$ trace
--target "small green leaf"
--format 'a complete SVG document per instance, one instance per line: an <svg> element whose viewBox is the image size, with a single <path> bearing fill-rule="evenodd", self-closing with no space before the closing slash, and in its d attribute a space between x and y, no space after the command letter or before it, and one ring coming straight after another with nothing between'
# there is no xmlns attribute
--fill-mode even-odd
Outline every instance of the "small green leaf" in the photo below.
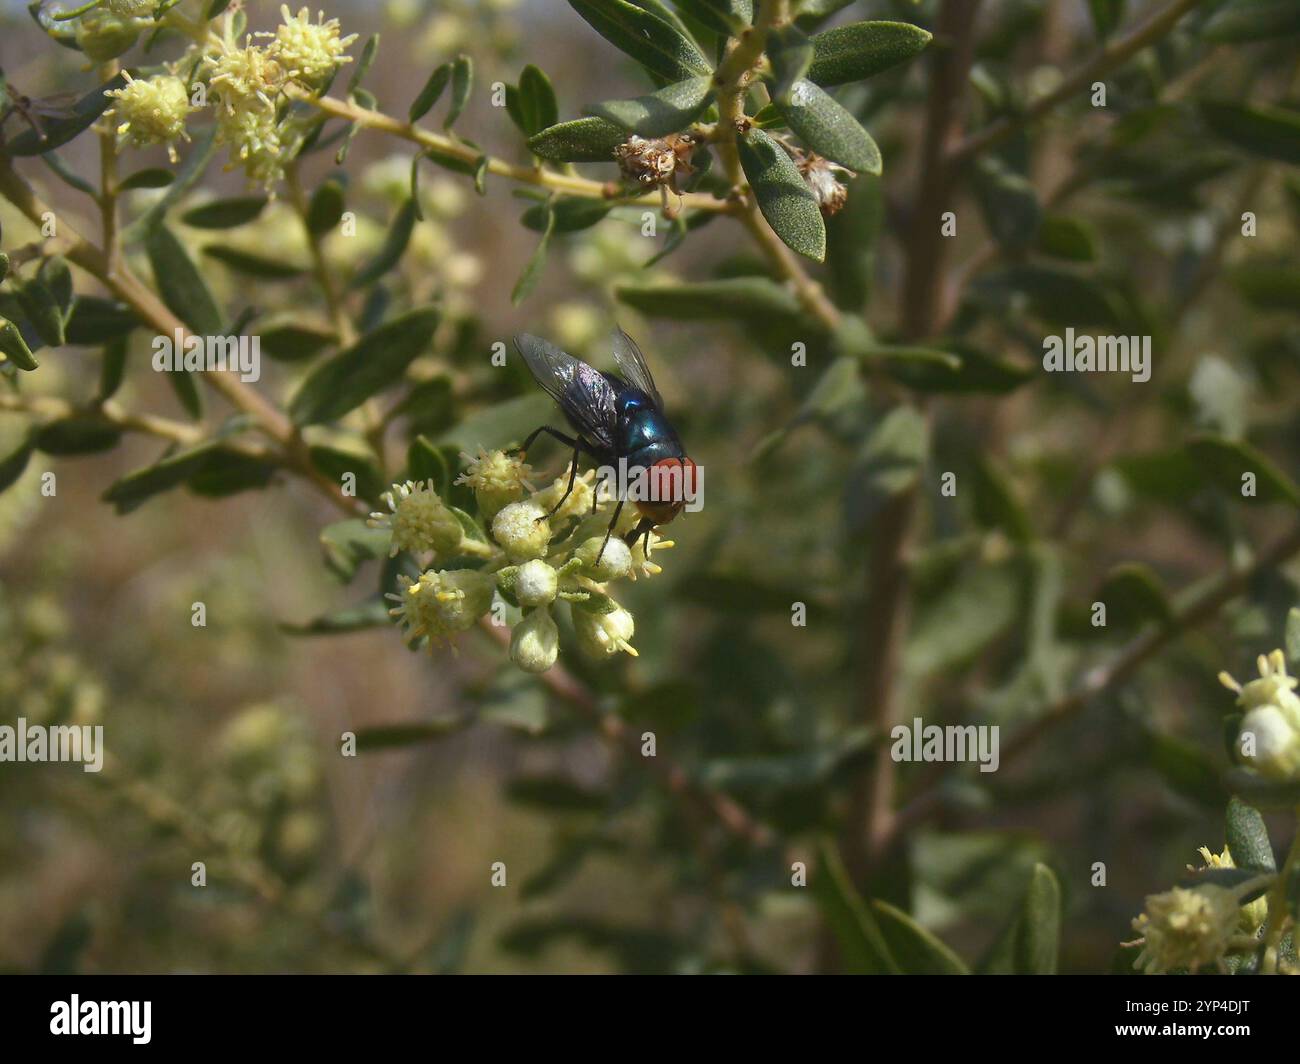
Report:
<svg viewBox="0 0 1300 1064"><path fill-rule="evenodd" d="M558 109L554 90L547 76L537 67L531 64L524 67L517 87L508 86L506 96L507 110L515 124L526 136L531 137L558 122Z"/></svg>
<svg viewBox="0 0 1300 1064"><path fill-rule="evenodd" d="M356 750L363 753L385 750L399 749L438 740L463 729L469 722L469 718L448 718L443 720L370 726L356 731Z"/></svg>
<svg viewBox="0 0 1300 1064"><path fill-rule="evenodd" d="M81 97L66 116L42 119L40 129L26 128L7 140L4 151L12 157L35 156L59 147L67 143L90 127L115 100L105 93L124 87L127 83L125 73L119 73L112 79Z"/></svg>
<svg viewBox="0 0 1300 1064"><path fill-rule="evenodd" d="M801 319L802 309L796 298L785 288L766 278L741 277L713 281L650 285L624 284L616 286L615 295L620 301L645 314L680 320L754 319L796 322Z"/></svg>
<svg viewBox="0 0 1300 1064"><path fill-rule="evenodd" d="M1248 502L1286 502L1300 507L1300 491L1291 479L1260 451L1244 441L1235 441L1220 437L1206 435L1193 438L1188 446L1192 456L1197 462L1202 476L1217 484L1231 497ZM1247 473L1253 473L1255 478L1255 495L1243 495L1243 475Z"/></svg>
<svg viewBox="0 0 1300 1064"><path fill-rule="evenodd" d="M1015 953L1017 973L1043 975L1056 973L1060 934L1061 904L1060 886L1054 873L1044 864L1038 863L1034 868L1023 908L1022 922Z"/></svg>
<svg viewBox="0 0 1300 1064"><path fill-rule="evenodd" d="M290 414L295 424L300 426L338 419L373 395L400 380L409 364L429 347L440 314L434 307L422 307L408 312L368 333L347 349L312 370L290 403Z"/></svg>
<svg viewBox="0 0 1300 1064"><path fill-rule="evenodd" d="M1137 628L1152 621L1162 625L1172 622L1173 611L1167 596L1156 575L1145 565L1138 563L1124 563L1113 568L1107 575L1096 595L1096 599L1106 605L1107 627L1122 630Z"/></svg>
<svg viewBox="0 0 1300 1064"><path fill-rule="evenodd" d="M1272 41L1300 33L1300 7L1292 0L1231 0L1219 8L1202 28L1201 35L1205 40L1216 43L1237 43L1253 41Z"/></svg>
<svg viewBox="0 0 1300 1064"><path fill-rule="evenodd" d="M1033 527L1027 510L1015 494L1006 478L998 467L985 455L978 455L973 469L974 503L974 514L981 527L1001 529L1014 543L1029 543L1033 538Z"/></svg>
<svg viewBox="0 0 1300 1064"><path fill-rule="evenodd" d="M824 841L819 845L817 867L811 872L814 897L825 921L839 946L845 971L850 974L901 974L901 970L890 949L871 911L854 887L838 853L832 844Z"/></svg>
<svg viewBox="0 0 1300 1064"><path fill-rule="evenodd" d="M363 562L389 558L392 534L385 528L371 528L363 518L352 518L332 523L321 530L319 537L327 567L344 583L350 582Z"/></svg>
<svg viewBox="0 0 1300 1064"><path fill-rule="evenodd" d="M67 271L67 264L60 259L61 268L47 280L44 261L37 274L25 281L14 280L10 283L23 313L40 338L41 342L49 346L61 346L65 341L65 325L68 313L71 309L70 275Z"/></svg>
<svg viewBox="0 0 1300 1064"><path fill-rule="evenodd" d="M1004 247L1014 249L1024 248L1036 239L1042 219L1042 212L1034 187L1025 176L1009 168L1003 160L995 155L978 158L974 168L973 181L975 193L987 228L996 241Z"/></svg>
<svg viewBox="0 0 1300 1064"><path fill-rule="evenodd" d="M823 219L815 198L788 153L762 130L751 127L740 140L739 145L742 166L764 217L781 240L794 251L818 262L824 260L826 240Z"/></svg>
<svg viewBox="0 0 1300 1064"><path fill-rule="evenodd" d="M202 249L205 256L216 260L238 273L268 280L288 280L298 278L306 272L304 268L236 248L219 245L207 245Z"/></svg>
<svg viewBox="0 0 1300 1064"><path fill-rule="evenodd" d="M627 139L627 133L622 127L604 118L589 117L560 123L542 131L529 139L528 148L534 155L551 161L562 162L611 162L614 158L614 150Z"/></svg>
<svg viewBox="0 0 1300 1064"><path fill-rule="evenodd" d="M363 288L375 282L397 264L407 248L415 225L417 208L415 199L409 198L402 204L390 225L383 244L373 258L359 269L349 283L352 288Z"/></svg>
<svg viewBox="0 0 1300 1064"><path fill-rule="evenodd" d="M7 490L22 476L26 469L33 450L31 442L24 442L16 451L0 460L0 492Z"/></svg>
<svg viewBox="0 0 1300 1064"><path fill-rule="evenodd" d="M612 101L594 105L586 109L588 114L613 122L627 131L645 137L653 138L685 130L706 107L711 96L712 80L710 76L699 76L666 86L654 93L633 99Z"/></svg>
<svg viewBox="0 0 1300 1064"><path fill-rule="evenodd" d="M1036 247L1041 253L1063 259L1081 262L1095 261L1097 257L1097 245L1094 231L1089 225L1078 219L1063 215L1047 214L1041 218Z"/></svg>
<svg viewBox="0 0 1300 1064"><path fill-rule="evenodd" d="M912 58L923 50L933 36L919 27L906 23L883 21L856 22L813 35L814 59L807 76L821 86L836 85L868 78Z"/></svg>
<svg viewBox="0 0 1300 1064"><path fill-rule="evenodd" d="M100 418L92 416L73 416L41 426L32 436L32 442L36 449L50 455L63 456L73 456L97 453L112 449L121 439L122 431Z"/></svg>
<svg viewBox="0 0 1300 1064"><path fill-rule="evenodd" d="M1300 112L1270 105L1226 102L1202 101L1199 106L1201 115L1207 126L1222 139L1258 156L1290 163L1300 163Z"/></svg>
<svg viewBox="0 0 1300 1064"><path fill-rule="evenodd" d="M711 74L711 65L696 45L667 21L625 0L569 0L570 6L605 39L652 72L671 82L677 82L693 76Z"/></svg>
<svg viewBox="0 0 1300 1064"><path fill-rule="evenodd" d="M306 220L308 228L313 235L319 237L333 230L340 220L345 208L344 184L339 177L331 177L324 181L314 192L309 203Z"/></svg>
<svg viewBox="0 0 1300 1064"><path fill-rule="evenodd" d="M753 22L753 0L675 0L676 7L703 26L722 37L737 36Z"/></svg>
<svg viewBox="0 0 1300 1064"><path fill-rule="evenodd" d="M104 347L101 358L101 368L98 399L102 401L111 398L116 392L124 379L126 362L128 351L128 343L125 336L120 336L110 340Z"/></svg>
<svg viewBox="0 0 1300 1064"><path fill-rule="evenodd" d="M204 229L225 229L240 226L252 221L262 212L268 201L267 196L251 195L215 200L195 207L182 214L180 220L185 226Z"/></svg>
<svg viewBox="0 0 1300 1064"><path fill-rule="evenodd" d="M1235 768L1225 773L1224 782L1229 791L1254 807L1270 809L1288 808L1293 809L1300 804L1300 781L1289 779L1272 779L1243 768Z"/></svg>
<svg viewBox="0 0 1300 1064"><path fill-rule="evenodd" d="M175 175L173 171L163 168L151 168L138 171L121 180L118 184L118 191L128 191L138 189L155 189L165 187L174 181Z"/></svg>
<svg viewBox="0 0 1300 1064"><path fill-rule="evenodd" d="M301 624L281 623L277 626L287 634L299 636L346 634L377 627L385 627L393 623L389 613L390 601L376 597L355 606L349 606L334 610Z"/></svg>
<svg viewBox="0 0 1300 1064"><path fill-rule="evenodd" d="M599 200L582 197L560 197L550 205L544 203L536 204L525 211L521 218L523 225L533 231L545 232L550 214L554 215L554 233L576 232L591 227L604 219L612 208L612 204Z"/></svg>
<svg viewBox="0 0 1300 1064"><path fill-rule="evenodd" d="M769 35L767 53L772 65L773 83L770 92L773 102L779 104L787 102L797 82L804 79L813 61L815 50L811 40L795 25L788 25L774 31Z"/></svg>
<svg viewBox="0 0 1300 1064"><path fill-rule="evenodd" d="M118 514L129 513L157 494L173 489L233 462L237 462L248 457L216 442L208 442L190 449L172 453L155 464L133 472L114 483L104 494L104 500L113 504Z"/></svg>
<svg viewBox="0 0 1300 1064"><path fill-rule="evenodd" d="M541 277L550 238L556 226L556 217L553 203L549 201L544 205L545 215L544 227L539 242L512 291L511 298L512 305L516 305L524 300L532 291Z"/></svg>
<svg viewBox="0 0 1300 1064"><path fill-rule="evenodd" d="M413 124L423 117L437 103L449 82L451 77L451 63L445 62L434 69L420 92L412 103L408 112L408 120Z"/></svg>
<svg viewBox="0 0 1300 1064"><path fill-rule="evenodd" d="M1125 0L1088 0L1088 6L1096 33L1099 39L1104 40L1110 36L1123 20Z"/></svg>
<svg viewBox="0 0 1300 1064"><path fill-rule="evenodd" d="M871 906L880 928L882 936L905 974L914 975L969 975L969 969L963 960L949 947L905 912L881 900L873 900Z"/></svg>
<svg viewBox="0 0 1300 1064"><path fill-rule="evenodd" d="M153 271L157 288L167 306L196 334L208 336L220 335L223 323L223 316L215 300L194 263L179 240L164 223L160 222L148 230L145 242L145 250Z"/></svg>
<svg viewBox="0 0 1300 1064"><path fill-rule="evenodd" d="M1228 802L1226 817L1226 842L1234 864L1239 869L1260 872L1275 872L1277 868L1275 856L1265 823L1259 811L1233 795Z"/></svg>
<svg viewBox="0 0 1300 1064"><path fill-rule="evenodd" d="M357 496L373 504L378 504L380 497L390 486L382 476L369 453L364 451L320 444L312 444L307 451L313 465L336 484L342 484L348 474L355 478L355 492Z"/></svg>
<svg viewBox="0 0 1300 1064"><path fill-rule="evenodd" d="M29 371L36 370L40 366L18 327L8 319L0 318L0 355L4 356L3 361L9 361L20 370Z"/></svg>
<svg viewBox="0 0 1300 1064"><path fill-rule="evenodd" d="M472 59L467 55L461 54L453 61L451 79L451 97L448 111L443 123L444 130L449 130L460 116L470 96L473 85L473 68Z"/></svg>
<svg viewBox="0 0 1300 1064"><path fill-rule="evenodd" d="M810 80L802 78L795 81L787 98L774 100L774 104L792 130L811 148L819 154L858 173L880 174L882 167L880 152L872 138L847 110Z"/></svg>
<svg viewBox="0 0 1300 1064"><path fill-rule="evenodd" d="M1253 306L1263 310L1300 312L1300 269L1284 262L1260 261L1246 261L1231 271L1229 279L1245 300Z"/></svg>
<svg viewBox="0 0 1300 1064"><path fill-rule="evenodd" d="M310 358L336 341L336 337L332 332L288 322L284 324L259 329L261 350L270 357L279 361L293 362Z"/></svg>
<svg viewBox="0 0 1300 1064"><path fill-rule="evenodd" d="M74 302L65 329L65 343L72 345L94 346L126 335L142 324L131 309L124 304L100 297L79 295Z"/></svg>

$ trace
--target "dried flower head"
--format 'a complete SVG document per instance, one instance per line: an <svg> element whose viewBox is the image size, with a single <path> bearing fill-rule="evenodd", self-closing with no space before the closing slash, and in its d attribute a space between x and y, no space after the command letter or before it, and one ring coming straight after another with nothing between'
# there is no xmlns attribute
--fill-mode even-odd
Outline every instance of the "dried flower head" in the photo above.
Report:
<svg viewBox="0 0 1300 1064"><path fill-rule="evenodd" d="M837 213L846 203L848 189L837 178L836 173L852 174L852 172L814 153L809 152L796 162L824 217L829 217Z"/></svg>
<svg viewBox="0 0 1300 1064"><path fill-rule="evenodd" d="M687 134L673 134L663 138L644 138L638 135L631 135L627 141L615 148L614 155L625 179L649 187L665 187L679 193L678 179L686 177L694 172L689 160L696 146L694 138Z"/></svg>

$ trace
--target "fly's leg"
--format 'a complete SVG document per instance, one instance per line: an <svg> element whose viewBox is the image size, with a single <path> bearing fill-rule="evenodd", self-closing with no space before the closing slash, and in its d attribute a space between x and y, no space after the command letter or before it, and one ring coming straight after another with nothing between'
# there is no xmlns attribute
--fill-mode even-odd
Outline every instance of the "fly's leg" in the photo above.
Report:
<svg viewBox="0 0 1300 1064"><path fill-rule="evenodd" d="M625 500L620 499L616 506L596 560L595 565L599 566L605 548L608 542L621 513Z"/></svg>
<svg viewBox="0 0 1300 1064"><path fill-rule="evenodd" d="M557 512L573 491L576 478L579 454L584 453L592 454L590 446L580 437L570 437L547 425L543 425L534 431L527 437L519 451L520 458L526 454L527 450L541 433L545 433L568 446L572 446L574 450L569 480L564 494L552 509L542 517L537 518L537 522L548 519Z"/></svg>
<svg viewBox="0 0 1300 1064"><path fill-rule="evenodd" d="M655 526L654 522L649 517L642 517L640 521L625 537L625 541L631 549L639 538L644 535L644 543L643 550L648 559L649 545L649 537Z"/></svg>

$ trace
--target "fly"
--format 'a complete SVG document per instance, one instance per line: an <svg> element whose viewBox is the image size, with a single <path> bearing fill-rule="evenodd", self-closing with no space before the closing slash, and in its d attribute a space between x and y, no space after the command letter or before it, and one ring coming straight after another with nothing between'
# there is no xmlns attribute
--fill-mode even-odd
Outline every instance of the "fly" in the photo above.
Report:
<svg viewBox="0 0 1300 1064"><path fill-rule="evenodd" d="M612 354L619 373L603 372L571 356L549 342L529 334L515 335L515 344L537 383L555 399L575 433L571 437L546 424L536 429L524 440L524 452L544 432L574 450L567 490L545 517L554 515L573 491L580 454L585 454L601 466L616 467L624 460L629 474L649 479L652 484L673 484L682 488L663 498L654 490L649 499L633 501L641 516L624 541L630 546L643 535L648 549L650 531L673 520L685 505L685 491L694 487L696 472L663 408L663 403L642 352L627 334L617 327L612 334ZM597 560L601 558L627 499L620 494Z"/></svg>

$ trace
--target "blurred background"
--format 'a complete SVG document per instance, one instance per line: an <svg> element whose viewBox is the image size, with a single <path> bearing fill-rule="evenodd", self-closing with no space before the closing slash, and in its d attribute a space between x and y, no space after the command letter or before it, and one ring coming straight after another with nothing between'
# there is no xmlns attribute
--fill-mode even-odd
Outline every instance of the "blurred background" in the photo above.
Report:
<svg viewBox="0 0 1300 1064"><path fill-rule="evenodd" d="M898 402L856 376L828 377L826 348L813 342L807 369L788 365L794 328L772 322L662 319L618 303L617 284L748 275L763 269L739 227L721 219L648 268L668 236L643 237L638 210L556 240L539 287L518 307L509 294L538 240L517 218L531 204L495 178L480 199L467 178L427 165L403 283L448 311L428 373L447 377L453 399L419 414L425 433L467 450L521 436L552 408L520 375L502 384L485 366L491 344L525 328L603 365L607 331L616 320L641 342L690 454L707 469L707 507L677 522L662 574L630 589L640 657L594 668L565 657L603 708L658 735L659 751L738 802L773 834L766 846L747 846L700 817L477 631L433 656L409 652L388 627L324 636L291 631L364 596L378 572L345 587L323 563L319 531L337 516L303 485L284 480L225 500L172 491L121 518L100 497L116 478L157 458L158 442L136 437L99 456L39 455L0 501L0 721L103 723L113 762L98 777L73 766L0 765L0 968L19 971L813 971L825 965L817 900L789 884L791 861L813 861L817 839L839 831L873 744L858 700L866 547L900 459L874 433ZM1139 606L1098 633L1087 610L1116 564L1140 561L1170 590L1192 587L1295 521L1286 505L1242 509L1198 478L1182 445L1198 429L1252 442L1295 473L1295 316L1219 278L1244 261L1294 264L1298 193L1294 177L1204 137L1183 109L1194 93L1294 99L1294 44L1217 50L1188 31L1110 78L1110 114L1070 110L1016 143L1043 198L1083 174L1060 209L1083 231L1120 323L1156 337L1152 382L1041 375L1041 324L1069 321L1076 295L1019 291L988 251L990 231L970 199L952 253L953 330L988 353L997 385L946 397L924 454L924 532L913 551L914 608L905 661L904 719L999 723L1006 737L1128 640L1148 618ZM1145 894L1166 888L1203 845L1222 849L1222 667L1245 679L1254 654L1280 644L1294 576L1272 569L1209 625L1174 641L1137 675L1078 713L993 777L960 777L907 833L900 858L874 886L971 959L1004 928L1036 860L1052 865L1064 886L1062 971L1107 972ZM591 102L643 93L645 77L559 0L329 2L347 32L381 34L380 57L365 82L387 112L401 115L433 66L463 51L474 59L477 86L457 129L491 153L524 163L528 154L488 89L533 62L551 76L565 120ZM926 59L841 94L881 144L885 176L855 180L847 209L832 221L827 287L885 337L897 329L902 220L916 181ZM998 93L1024 98L1051 85L1099 45L1088 3L1011 0L983 5L972 116L996 116ZM372 255L408 188L412 146L362 131L346 163L360 239L326 243L340 269ZM81 56L50 46L19 4L0 6L0 69L30 96L92 87ZM434 741L339 757L342 732L469 715L476 722ZM98 352L70 346L47 354L31 392L85 398L98 380ZM308 254L290 210L275 202L252 227L221 238L299 264ZM183 416L165 381L138 372L118 395L125 406ZM931 26L934 5L863 0L832 19L899 18ZM28 159L22 172L73 218L90 218L86 203ZM279 281L255 298L323 315L307 281ZM283 398L301 374L292 363L268 363L259 390ZM248 300L248 281L211 263L204 272L224 300ZM212 165L196 199L241 192L244 177ZM1219 237L1245 204L1262 219L1252 246ZM84 137L61 153L79 173L95 172L95 145ZM0 411L0 454L17 447L26 421ZM22 221L0 203L6 249L31 238ZM940 472L995 488L942 498ZM248 3L251 28L270 28L277 4ZM565 455L539 447L529 461L557 476ZM326 151L303 169L313 186L334 167ZM808 604L808 626L790 626L791 602ZM58 474L56 497L36 490L43 471ZM192 862L207 862L208 886L191 886ZM148 338L137 332L131 358L143 366ZM507 887L490 883L495 861L507 863ZM206 604L207 627L191 625L193 603ZM921 773L900 767L905 796Z"/></svg>

